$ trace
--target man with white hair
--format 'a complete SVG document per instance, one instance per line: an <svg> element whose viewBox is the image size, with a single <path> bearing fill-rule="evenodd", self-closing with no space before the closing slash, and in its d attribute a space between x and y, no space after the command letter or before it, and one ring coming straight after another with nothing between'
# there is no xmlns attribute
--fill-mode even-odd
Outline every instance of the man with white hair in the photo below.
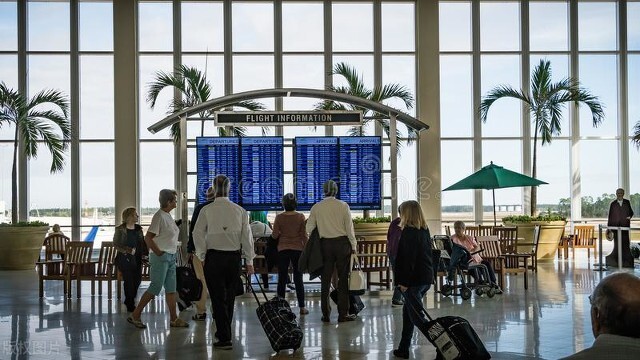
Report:
<svg viewBox="0 0 640 360"><path fill-rule="evenodd" d="M349 286L348 279L350 271L350 255L354 254L357 246L350 209L347 203L335 198L339 188L335 181L329 180L323 184L324 199L312 206L305 230L310 233L317 227L320 239L323 259L323 270L321 278L321 297L322 321L326 323L330 322L329 286L335 267L338 277L338 322L355 320L355 314L348 314L349 306Z"/></svg>
<svg viewBox="0 0 640 360"><path fill-rule="evenodd" d="M635 275L628 273L616 273L606 277L598 284L589 298L591 305L591 319L592 329L595 341L591 347L565 358L565 360L600 359L623 360L639 359L640 350L640 279Z"/></svg>
<svg viewBox="0 0 640 360"><path fill-rule="evenodd" d="M211 298L213 314L216 325L215 337L219 340L213 344L214 348L226 350L233 349L231 340L232 334L231 329L237 285L241 272L241 257L245 257L247 274L253 274L253 260L255 256L253 237L249 225L249 217L247 211L230 201L229 196L230 180L225 175L217 175L213 181L213 187L215 195L215 201L203 208L196 222L193 233L195 253L204 263L204 271L207 285Z"/></svg>

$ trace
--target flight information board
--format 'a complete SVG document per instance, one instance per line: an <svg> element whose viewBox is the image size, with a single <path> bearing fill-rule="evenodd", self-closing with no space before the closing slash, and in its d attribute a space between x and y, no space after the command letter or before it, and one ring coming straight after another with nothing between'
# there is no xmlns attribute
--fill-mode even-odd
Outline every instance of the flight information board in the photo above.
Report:
<svg viewBox="0 0 640 360"><path fill-rule="evenodd" d="M284 176L283 159L283 137L242 137L240 141L240 157L241 161L240 174L240 205L247 210L278 210L282 208L281 202L283 194L283 180Z"/></svg>
<svg viewBox="0 0 640 360"><path fill-rule="evenodd" d="M381 209L382 204L381 193L381 181L382 155L381 138L378 136L364 136L360 137L339 137L339 149L340 177L338 197L349 204L351 209L367 209L372 210Z"/></svg>
<svg viewBox="0 0 640 360"><path fill-rule="evenodd" d="M235 137L196 137L196 144L197 172L197 193L196 195L198 203L202 203L206 202L206 192L216 175L226 175L230 180L230 200L238 204L238 188L240 160L239 146L240 142L239 138Z"/></svg>
<svg viewBox="0 0 640 360"><path fill-rule="evenodd" d="M324 182L330 179L338 180L339 174L338 149L338 137L298 137L294 139L295 157L295 192L298 205L297 210L309 210L316 203L322 200L323 196L323 191L322 187Z"/></svg>

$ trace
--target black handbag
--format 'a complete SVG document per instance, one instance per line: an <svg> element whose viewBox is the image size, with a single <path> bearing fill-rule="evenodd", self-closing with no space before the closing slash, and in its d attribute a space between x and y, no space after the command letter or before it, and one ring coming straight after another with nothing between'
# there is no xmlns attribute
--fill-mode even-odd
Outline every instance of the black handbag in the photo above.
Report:
<svg viewBox="0 0 640 360"><path fill-rule="evenodd" d="M138 266L136 258L133 254L127 254L122 252L118 252L116 259L116 265L121 272L128 272L137 270Z"/></svg>

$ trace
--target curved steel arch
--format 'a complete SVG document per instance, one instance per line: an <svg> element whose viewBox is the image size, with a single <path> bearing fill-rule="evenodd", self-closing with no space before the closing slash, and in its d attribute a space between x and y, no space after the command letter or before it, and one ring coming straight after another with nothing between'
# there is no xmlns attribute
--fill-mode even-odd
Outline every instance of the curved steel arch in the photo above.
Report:
<svg viewBox="0 0 640 360"><path fill-rule="evenodd" d="M281 89L268 89L254 90L228 95L207 101L186 109L174 113L155 123L147 128L151 133L156 133L177 122L183 117L206 110L222 108L243 101L261 98L282 97L301 97L325 99L341 102L348 103L375 111L383 114L396 115L397 120L418 131L427 129L430 127L417 119L397 109L376 102L351 95L325 90L301 88L283 88Z"/></svg>

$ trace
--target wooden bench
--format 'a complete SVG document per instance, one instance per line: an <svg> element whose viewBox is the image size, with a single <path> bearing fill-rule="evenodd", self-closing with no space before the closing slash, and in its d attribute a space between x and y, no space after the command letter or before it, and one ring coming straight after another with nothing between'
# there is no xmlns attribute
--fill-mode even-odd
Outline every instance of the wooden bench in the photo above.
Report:
<svg viewBox="0 0 640 360"><path fill-rule="evenodd" d="M386 240L362 240L357 242L357 253L361 268L366 277L367 287L369 291L372 285L382 286L387 289L391 289L391 275L389 259L386 250L387 243ZM372 274L377 272L378 276L377 281L372 281Z"/></svg>
<svg viewBox="0 0 640 360"><path fill-rule="evenodd" d="M531 254L502 254L500 243L496 236L480 236L477 238L478 244L483 250L480 256L491 262L492 267L498 276L498 280L500 287L504 289L505 281L505 275L509 273L513 273L515 274L522 273L524 277L524 286L525 290L528 289L528 275L527 277L528 262L531 258Z"/></svg>

